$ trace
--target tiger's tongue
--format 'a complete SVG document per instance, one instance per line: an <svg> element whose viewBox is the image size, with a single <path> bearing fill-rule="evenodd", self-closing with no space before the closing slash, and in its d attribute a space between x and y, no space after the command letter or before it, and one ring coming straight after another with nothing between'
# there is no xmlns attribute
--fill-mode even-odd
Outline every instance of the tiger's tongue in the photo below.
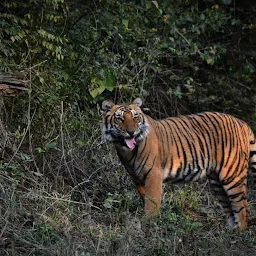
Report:
<svg viewBox="0 0 256 256"><path fill-rule="evenodd" d="M135 139L133 136L132 138L126 139L125 138L126 145L129 147L127 148L133 149L135 147L136 143Z"/></svg>

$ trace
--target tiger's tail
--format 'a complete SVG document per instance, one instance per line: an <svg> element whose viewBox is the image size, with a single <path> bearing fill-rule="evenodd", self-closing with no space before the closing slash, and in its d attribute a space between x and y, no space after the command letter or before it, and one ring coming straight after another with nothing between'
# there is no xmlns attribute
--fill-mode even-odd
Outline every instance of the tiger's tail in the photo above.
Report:
<svg viewBox="0 0 256 256"><path fill-rule="evenodd" d="M253 134L252 132L250 143L250 153L249 168L250 168L254 183L256 182L256 139Z"/></svg>
<svg viewBox="0 0 256 256"><path fill-rule="evenodd" d="M250 176L252 177L252 181L249 181L249 183L251 183L255 184L256 182L256 137L254 137L253 132L251 137L250 144L250 155L249 164ZM253 218L249 218L248 221L248 226L256 226L256 219L255 217Z"/></svg>

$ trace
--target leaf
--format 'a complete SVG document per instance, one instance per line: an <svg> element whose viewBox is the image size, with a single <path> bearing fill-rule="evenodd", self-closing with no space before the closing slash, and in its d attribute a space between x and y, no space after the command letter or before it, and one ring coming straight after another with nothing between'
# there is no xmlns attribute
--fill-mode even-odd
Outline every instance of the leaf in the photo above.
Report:
<svg viewBox="0 0 256 256"><path fill-rule="evenodd" d="M56 149L57 147L57 143L53 141L52 142L48 142L45 146L46 149Z"/></svg>
<svg viewBox="0 0 256 256"><path fill-rule="evenodd" d="M44 176L43 175L42 173L38 172L32 172L35 176L40 177Z"/></svg>
<svg viewBox="0 0 256 256"><path fill-rule="evenodd" d="M178 85L175 89L174 94L177 98L181 99L183 94L181 91L181 87L179 86Z"/></svg>
<svg viewBox="0 0 256 256"><path fill-rule="evenodd" d="M122 22L122 24L126 27L124 28L128 29L129 21L127 19L123 19Z"/></svg>
<svg viewBox="0 0 256 256"><path fill-rule="evenodd" d="M30 160L30 156L29 156L26 154L21 154L21 160L24 161Z"/></svg>
<svg viewBox="0 0 256 256"><path fill-rule="evenodd" d="M168 49L169 45L167 42L164 42L160 45L161 49Z"/></svg>
<svg viewBox="0 0 256 256"><path fill-rule="evenodd" d="M105 88L106 89L110 91L114 91L113 90L115 86L115 76L113 71L108 69L104 69L104 76L103 85Z"/></svg>
<svg viewBox="0 0 256 256"><path fill-rule="evenodd" d="M102 94L105 89L105 87L104 86L100 86L100 87L93 89L89 90L90 94L93 98L95 98L99 95Z"/></svg>
<svg viewBox="0 0 256 256"><path fill-rule="evenodd" d="M152 2L156 7L159 11L160 13L161 15L163 11L163 10L159 8L158 2L156 1L152 1Z"/></svg>
<svg viewBox="0 0 256 256"><path fill-rule="evenodd" d="M201 21L202 20L205 20L205 14L202 13L200 16Z"/></svg>
<svg viewBox="0 0 256 256"><path fill-rule="evenodd" d="M214 64L214 59L212 58L208 55L207 56L206 55L204 59L206 60L207 64L212 65Z"/></svg>
<svg viewBox="0 0 256 256"><path fill-rule="evenodd" d="M112 208L112 202L109 200L105 200L104 204L103 205L105 208L110 209Z"/></svg>
<svg viewBox="0 0 256 256"><path fill-rule="evenodd" d="M148 11L151 7L151 2L150 1L146 1L145 4L146 4L146 8Z"/></svg>
<svg viewBox="0 0 256 256"><path fill-rule="evenodd" d="M152 1L152 3L157 7L155 8L159 9L159 6L157 1Z"/></svg>
<svg viewBox="0 0 256 256"><path fill-rule="evenodd" d="M39 147L35 149L39 154L46 152L41 148Z"/></svg>
<svg viewBox="0 0 256 256"><path fill-rule="evenodd" d="M98 97L97 96L102 94L105 90L105 89L112 92L115 86L115 76L113 70L112 70L104 68L100 70L97 77L94 75L92 75L91 80L91 84L89 90L90 95L94 98Z"/></svg>
<svg viewBox="0 0 256 256"><path fill-rule="evenodd" d="M39 77L40 83L43 84L44 82L44 78L43 77Z"/></svg>

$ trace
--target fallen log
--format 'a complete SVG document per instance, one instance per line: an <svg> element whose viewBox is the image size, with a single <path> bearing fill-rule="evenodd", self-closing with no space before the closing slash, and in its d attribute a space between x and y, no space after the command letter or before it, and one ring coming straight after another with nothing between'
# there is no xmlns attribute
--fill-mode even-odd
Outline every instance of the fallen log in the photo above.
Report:
<svg viewBox="0 0 256 256"><path fill-rule="evenodd" d="M17 73L0 73L0 95L7 96L17 96L20 92L28 90L29 82L30 81L26 80L26 75L24 72L21 72Z"/></svg>

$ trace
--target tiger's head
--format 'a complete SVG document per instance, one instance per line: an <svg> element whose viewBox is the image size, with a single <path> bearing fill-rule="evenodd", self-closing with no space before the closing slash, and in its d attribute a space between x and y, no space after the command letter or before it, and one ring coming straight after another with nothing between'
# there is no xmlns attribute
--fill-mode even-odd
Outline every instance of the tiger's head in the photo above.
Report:
<svg viewBox="0 0 256 256"><path fill-rule="evenodd" d="M140 98L136 98L129 106L124 104L120 105L116 105L111 101L107 100L102 103L103 116L103 120L102 133L106 140L122 146L128 149L134 149L139 142L145 138L149 130L149 126L141 109L142 101Z"/></svg>

